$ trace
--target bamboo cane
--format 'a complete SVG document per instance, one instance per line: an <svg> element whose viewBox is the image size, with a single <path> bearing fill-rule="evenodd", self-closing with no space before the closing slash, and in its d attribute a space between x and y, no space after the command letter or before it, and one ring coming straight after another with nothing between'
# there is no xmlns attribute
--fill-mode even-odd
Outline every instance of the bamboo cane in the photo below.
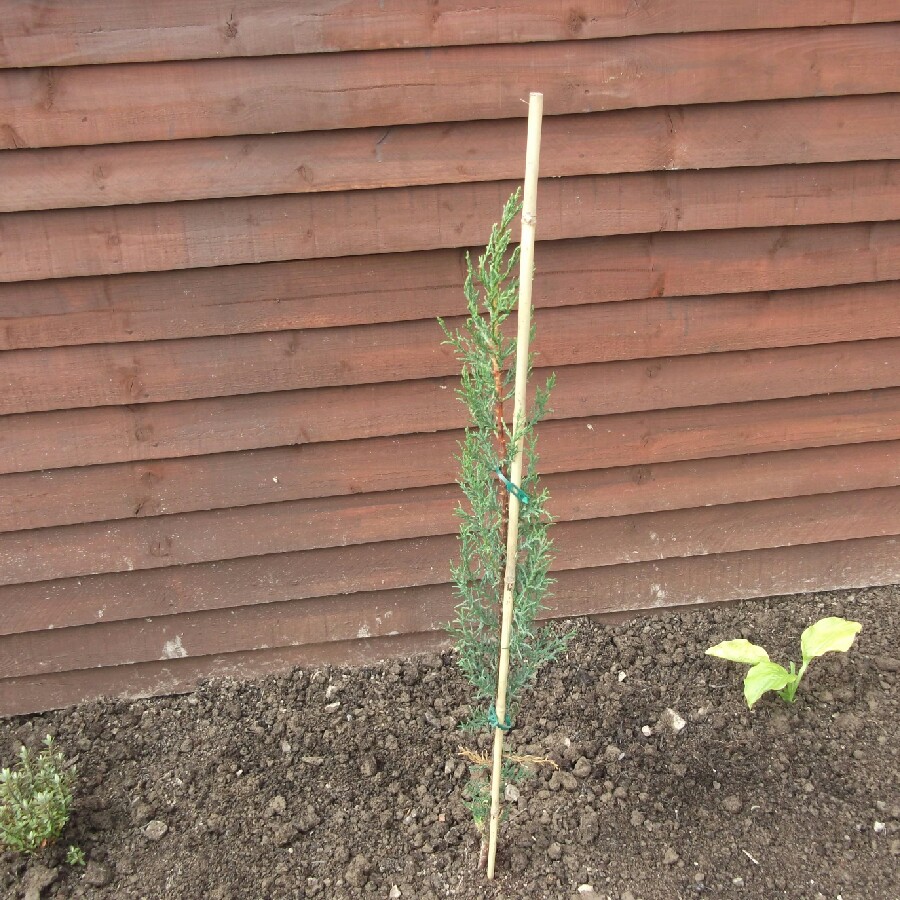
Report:
<svg viewBox="0 0 900 900"><path fill-rule="evenodd" d="M532 91L529 101L525 181L522 214L519 299L513 423L513 434L518 435L511 467L510 479L515 486L522 484L523 446L521 424L526 414L527 379L531 325L532 291L536 221L536 203L540 148L543 95ZM518 551L519 499L515 493L509 495L509 509L497 691L495 705L497 722L505 723L510 641ZM497 726L494 732L487 878L494 879L500 811L501 774L504 738L504 730Z"/></svg>

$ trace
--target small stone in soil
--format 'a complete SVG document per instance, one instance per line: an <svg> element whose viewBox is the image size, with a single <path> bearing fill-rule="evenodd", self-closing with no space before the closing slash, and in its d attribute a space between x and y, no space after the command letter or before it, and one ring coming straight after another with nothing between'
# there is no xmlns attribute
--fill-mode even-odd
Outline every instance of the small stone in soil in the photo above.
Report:
<svg viewBox="0 0 900 900"><path fill-rule="evenodd" d="M558 842L554 842L549 845L547 852L549 858L555 861L561 859L562 855L562 847Z"/></svg>
<svg viewBox="0 0 900 900"><path fill-rule="evenodd" d="M82 880L86 883L93 886L102 887L108 885L112 880L112 873L109 868L91 859L86 865Z"/></svg>
<svg viewBox="0 0 900 900"><path fill-rule="evenodd" d="M731 795L722 800L722 807L729 813L735 815L741 812L743 805L739 797L735 795Z"/></svg>
<svg viewBox="0 0 900 900"><path fill-rule="evenodd" d="M369 861L364 855L357 855L352 860L344 876L346 881L353 887L360 888L366 884L371 868Z"/></svg>
<svg viewBox="0 0 900 900"><path fill-rule="evenodd" d="M149 840L155 842L160 840L168 831L168 825L160 820L153 820L147 824L143 830L144 836Z"/></svg>
<svg viewBox="0 0 900 900"><path fill-rule="evenodd" d="M518 802L520 795L520 791L516 785L509 783L505 785L504 794L506 801L512 803Z"/></svg>
<svg viewBox="0 0 900 900"><path fill-rule="evenodd" d="M663 722L676 733L680 733L687 724L685 719L674 710L668 707L663 714Z"/></svg>
<svg viewBox="0 0 900 900"><path fill-rule="evenodd" d="M680 858L678 853L673 848L667 848L663 856L663 864L671 866L678 862Z"/></svg>
<svg viewBox="0 0 900 900"><path fill-rule="evenodd" d="M35 865L30 867L24 879L25 893L25 900L30 900L40 898L42 892L57 880L59 873L59 868L48 868L42 865Z"/></svg>
<svg viewBox="0 0 900 900"><path fill-rule="evenodd" d="M301 761L305 764L312 766L320 766L324 761L324 757L314 756L301 756Z"/></svg>
<svg viewBox="0 0 900 900"><path fill-rule="evenodd" d="M360 763L360 768L361 774L365 777L373 777L378 771L378 766L376 758L373 754L365 754Z"/></svg>
<svg viewBox="0 0 900 900"><path fill-rule="evenodd" d="M131 812L131 820L133 824L140 825L151 819L153 814L153 809L145 801L139 800L134 803Z"/></svg>
<svg viewBox="0 0 900 900"><path fill-rule="evenodd" d="M301 833L308 832L320 824L321 819L312 805L307 805L306 809L297 817L296 822L298 828Z"/></svg>
<svg viewBox="0 0 900 900"><path fill-rule="evenodd" d="M569 772L558 770L552 774L549 784L550 789L556 791L562 789L569 791L575 791L578 787L576 778Z"/></svg>
<svg viewBox="0 0 900 900"><path fill-rule="evenodd" d="M592 768L590 761L582 755L576 762L573 768L573 774L578 778L586 778L591 774Z"/></svg>
<svg viewBox="0 0 900 900"><path fill-rule="evenodd" d="M578 830L579 839L585 844L589 844L596 839L599 832L598 817L595 811L589 805L581 814L579 821Z"/></svg>

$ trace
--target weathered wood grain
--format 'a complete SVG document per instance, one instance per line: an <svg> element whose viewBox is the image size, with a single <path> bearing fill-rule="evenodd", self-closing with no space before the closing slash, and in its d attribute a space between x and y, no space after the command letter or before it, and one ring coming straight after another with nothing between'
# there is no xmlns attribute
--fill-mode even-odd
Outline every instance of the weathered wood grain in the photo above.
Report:
<svg viewBox="0 0 900 900"><path fill-rule="evenodd" d="M231 653L220 656L175 659L125 667L109 667L27 677L0 681L0 717L67 706L104 696L136 698L183 693L196 687L201 680L214 677L253 678L272 673L287 671L299 663L296 648ZM305 645L302 649L302 664L312 666L331 664L336 661L335 652L344 654L341 662L345 665L366 665L383 659L443 649L447 643L447 634L431 632L419 635L400 635L366 641L330 642L324 645Z"/></svg>
<svg viewBox="0 0 900 900"><path fill-rule="evenodd" d="M638 612L668 607L689 606L718 601L853 587L862 584L891 584L900 579L900 541L891 536L615 566L559 573L556 615L598 614L611 609L613 597L616 609ZM343 662L359 664L392 651L398 655L448 644L446 632L433 631L389 638L306 644L201 657L190 653L188 657L134 665L114 666L0 680L0 716L62 706L103 695L147 695L189 690L199 678L214 674L247 677L251 674L285 670L294 665ZM393 609L421 610L423 615L443 623L451 618L454 601L448 588L421 588L388 595L365 609L370 619ZM334 618L346 618L357 610L343 607L344 598L334 598ZM261 610L282 608L284 604L274 604ZM160 646L158 656L164 656L164 646ZM17 654L12 642L8 649Z"/></svg>
<svg viewBox="0 0 900 900"><path fill-rule="evenodd" d="M0 634L4 634L209 609L441 583L447 578L448 561L458 554L455 536L439 536L322 549L181 566L0 586ZM612 517L611 521L632 521L629 517L665 510L685 510L729 504L746 504L759 501L900 485L900 470L897 466L900 442L877 443L821 448L550 475L543 480L553 497L568 497L576 514ZM575 567L577 540L571 553L562 552L557 528L555 536L556 570ZM570 536L593 527L596 517L565 524Z"/></svg>
<svg viewBox="0 0 900 900"><path fill-rule="evenodd" d="M376 591L340 597L258 604L151 618L145 617L80 627L76 631L48 629L0 637L0 678L12 678L41 673L149 661L183 654L202 655L279 646L437 630L452 617L452 609L409 603L403 591ZM623 520L607 519L561 524L555 530L555 544L560 564L555 574L588 572L595 568L744 552L763 549L897 535L900 531L900 487L855 493L784 499L748 504L647 514ZM453 541L440 540L422 548L423 564L435 572L429 585L440 589L431 596L446 596L450 587L447 560L453 556ZM597 612L596 608L575 611L567 608L565 595L557 588L549 606L550 615ZM658 605L667 605L667 588L658 585Z"/></svg>
<svg viewBox="0 0 900 900"><path fill-rule="evenodd" d="M487 120L380 128L29 150L0 153L0 212L127 204L514 179L520 175L521 160L508 149L522 139L519 120ZM542 130L542 174L544 178L628 172L871 160L900 158L900 97L896 94L655 108L548 117Z"/></svg>
<svg viewBox="0 0 900 900"><path fill-rule="evenodd" d="M366 454L375 453L368 468L368 478L394 470L389 463L398 434L408 434L402 445L412 452L446 452L444 443L437 449L429 433L464 423L448 379L418 385L391 384L250 395L220 399L5 416L0 434L0 460L4 472L23 472L128 461L155 460L289 445L302 447L304 460L327 459L331 449L324 442L383 437L379 443L368 443L358 468L344 455L349 491L359 490L353 477L364 478ZM580 372L563 369L551 417L599 415L704 403L728 403L740 398L762 399L796 391L793 382L769 380L766 372L775 358L811 361L828 359L845 368L849 358L841 346L832 350L797 350L783 355L764 352L737 358L728 378L700 362L687 358L592 366ZM878 360L878 352L891 344L871 344L872 360L857 359L847 370L864 380L841 383L842 368L833 369L825 376L815 362L795 387L814 392L814 384L833 385L836 391L862 383L869 386L893 380L893 358ZM622 394L596 389L599 381L611 389L615 370L625 377ZM421 410L423 397L413 398L422 386L435 412ZM768 363L750 374L746 360ZM403 402L414 404L411 411L422 415L418 420L411 419ZM698 395L692 378L701 378L705 395ZM154 478L141 469L141 481ZM456 444L450 440L447 460ZM582 383L568 381L571 373Z"/></svg>
<svg viewBox="0 0 900 900"><path fill-rule="evenodd" d="M4 17L4 40L0 48L0 67L52 66L271 55L412 47L554 41L674 32L782 28L893 21L898 13L892 0L797 0L791 3L762 5L754 0L671 0L637 5L631 0L588 2L570 10L554 0L533 0L526 5L480 0L451 0L429 5L411 0L388 0L375 7L365 0L320 0L293 5L275 0L197 0L157 0L151 5L133 0L113 4L105 0L45 0L39 7L25 0L6 0L0 7Z"/></svg>
<svg viewBox="0 0 900 900"><path fill-rule="evenodd" d="M97 457L65 458L72 453L68 445L52 446L67 468L10 474L0 477L0 532L79 523L249 505L358 491L363 484L373 491L424 486L447 473L444 465L419 474L433 480L420 483L392 467L363 473L352 461L366 458L366 438L397 430L411 434L458 428L466 424L465 412L452 392L456 382L428 380L340 391L310 392L275 397L281 403L270 410L274 430L281 420L287 430L327 406L331 419L319 418L319 427L335 429L322 437L341 440L312 452L285 447L239 453L224 440L216 454L99 466ZM782 397L876 389L900 385L900 340L893 340L723 354L711 360L703 356L567 367L559 370L550 420L648 410L774 399ZM193 429L211 420L222 430L222 417L199 415L196 403L183 412L190 432L167 435L170 442L158 441L154 452L164 457L167 451L197 452ZM228 435L265 427L267 414L251 403L247 420L228 421ZM109 436L96 447L77 439L78 451L97 454L109 445L122 450ZM314 468L331 454L341 461L343 478L326 466ZM142 427L160 435L161 422L144 420ZM22 449L23 459L33 467L38 460ZM548 371L538 370L535 377L542 380Z"/></svg>
<svg viewBox="0 0 900 900"><path fill-rule="evenodd" d="M372 474L382 469L377 463L378 449L386 455L384 470L410 474L446 466L447 474L438 486L391 492L367 493L73 526L39 530L42 554L33 553L36 532L0 533L0 584L186 564L238 557L446 533L456 530L450 482L456 473L453 453L458 433L448 432L433 437L432 453L407 455L422 436L397 440L373 439L365 443L364 471L355 471L343 448L319 444L298 453L300 463L321 452L320 477L358 480L370 491ZM541 430L542 471L548 473L699 458L900 438L900 388L835 395L655 412L544 423ZM551 512L563 518L590 517L581 506L578 513L554 507Z"/></svg>
<svg viewBox="0 0 900 900"><path fill-rule="evenodd" d="M628 37L607 40L395 50L324 55L272 56L262 66L256 58L154 63L152 90L148 90L148 68L143 64L7 70L0 73L0 148L82 145L453 121L525 117L522 101L532 89L544 92L547 116L636 107L897 92L900 88L899 27L896 23L864 25Z"/></svg>
<svg viewBox="0 0 900 900"><path fill-rule="evenodd" d="M461 286L466 274L461 250L442 250L396 255L350 257L191 270L0 284L0 349L162 339L376 323L458 315L466 312ZM883 222L679 233L675 232L538 242L534 303L539 308L655 297L763 291L900 279L900 222Z"/></svg>
<svg viewBox="0 0 900 900"><path fill-rule="evenodd" d="M105 208L8 213L0 215L0 282L241 264L294 259L349 256L471 246L485 238L510 194L518 187L516 181L200 201ZM900 160L680 172L659 172L542 180L540 233L545 240L664 231L688 231L900 219Z"/></svg>
<svg viewBox="0 0 900 900"><path fill-rule="evenodd" d="M209 338L97 345L8 352L0 358L0 383L7 388L0 400L0 414L83 407L188 400L207 397L451 377L459 366L435 320ZM538 311L535 318L539 335L534 348L538 364L547 368L770 347L792 347L900 336L900 281L772 293L637 301L586 305ZM884 372L900 377L900 352L895 365L886 359ZM410 414L410 429L441 427L421 425ZM446 414L447 404L442 402L431 421ZM450 318L448 327L461 327L463 319Z"/></svg>

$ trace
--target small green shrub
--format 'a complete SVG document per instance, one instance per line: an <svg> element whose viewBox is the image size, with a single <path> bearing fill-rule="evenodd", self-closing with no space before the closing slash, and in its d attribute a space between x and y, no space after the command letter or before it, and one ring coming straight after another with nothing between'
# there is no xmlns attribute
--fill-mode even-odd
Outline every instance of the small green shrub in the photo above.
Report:
<svg viewBox="0 0 900 900"><path fill-rule="evenodd" d="M86 862L86 858L82 849L74 845L69 845L67 852L66 859L67 863L71 866L85 866Z"/></svg>
<svg viewBox="0 0 900 900"><path fill-rule="evenodd" d="M44 741L44 749L33 755L24 745L20 750L18 763L13 769L5 768L0 771L0 843L15 851L31 855L56 840L62 832L69 818L75 774L74 766L67 766L63 754L54 750L52 738L48 735Z"/></svg>
<svg viewBox="0 0 900 900"><path fill-rule="evenodd" d="M826 617L805 629L801 636L802 665L798 673L793 662L789 662L789 670L771 661L765 649L744 639L725 641L707 650L705 654L751 666L744 680L744 694L749 708L768 691L776 691L783 700L793 703L800 683L812 659L829 652L847 652L862 626L858 623L837 617Z"/></svg>

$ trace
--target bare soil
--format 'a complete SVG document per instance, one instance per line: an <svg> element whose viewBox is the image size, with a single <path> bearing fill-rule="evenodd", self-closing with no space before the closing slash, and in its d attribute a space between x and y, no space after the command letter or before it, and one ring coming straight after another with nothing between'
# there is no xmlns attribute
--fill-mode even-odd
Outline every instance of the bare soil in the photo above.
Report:
<svg viewBox="0 0 900 900"><path fill-rule="evenodd" d="M257 898L609 898L613 900L670 900L707 897L806 900L898 900L900 896L900 691L900 587L886 587L702 608L614 625L579 622L567 656L542 672L509 738L513 750L551 756L561 768L539 772L520 788L502 832L497 880L491 885L474 869L479 843L459 796L468 772L456 753L470 695L449 654L404 660L362 669L299 669L283 677L243 682L211 681L188 696L85 704L78 708L0 722L0 759L10 764L21 740L33 747L49 732L79 767L74 815L61 842L36 859L0 856L0 896L12 898L208 898L214 900ZM864 624L850 654L833 654L814 662L793 707L770 695L748 712L741 695L742 668L703 655L707 646L740 635L765 645L776 660L797 659L800 630L823 615L845 615ZM69 843L81 846L89 859L85 870L63 862ZM687 722L676 733L668 709Z"/></svg>

